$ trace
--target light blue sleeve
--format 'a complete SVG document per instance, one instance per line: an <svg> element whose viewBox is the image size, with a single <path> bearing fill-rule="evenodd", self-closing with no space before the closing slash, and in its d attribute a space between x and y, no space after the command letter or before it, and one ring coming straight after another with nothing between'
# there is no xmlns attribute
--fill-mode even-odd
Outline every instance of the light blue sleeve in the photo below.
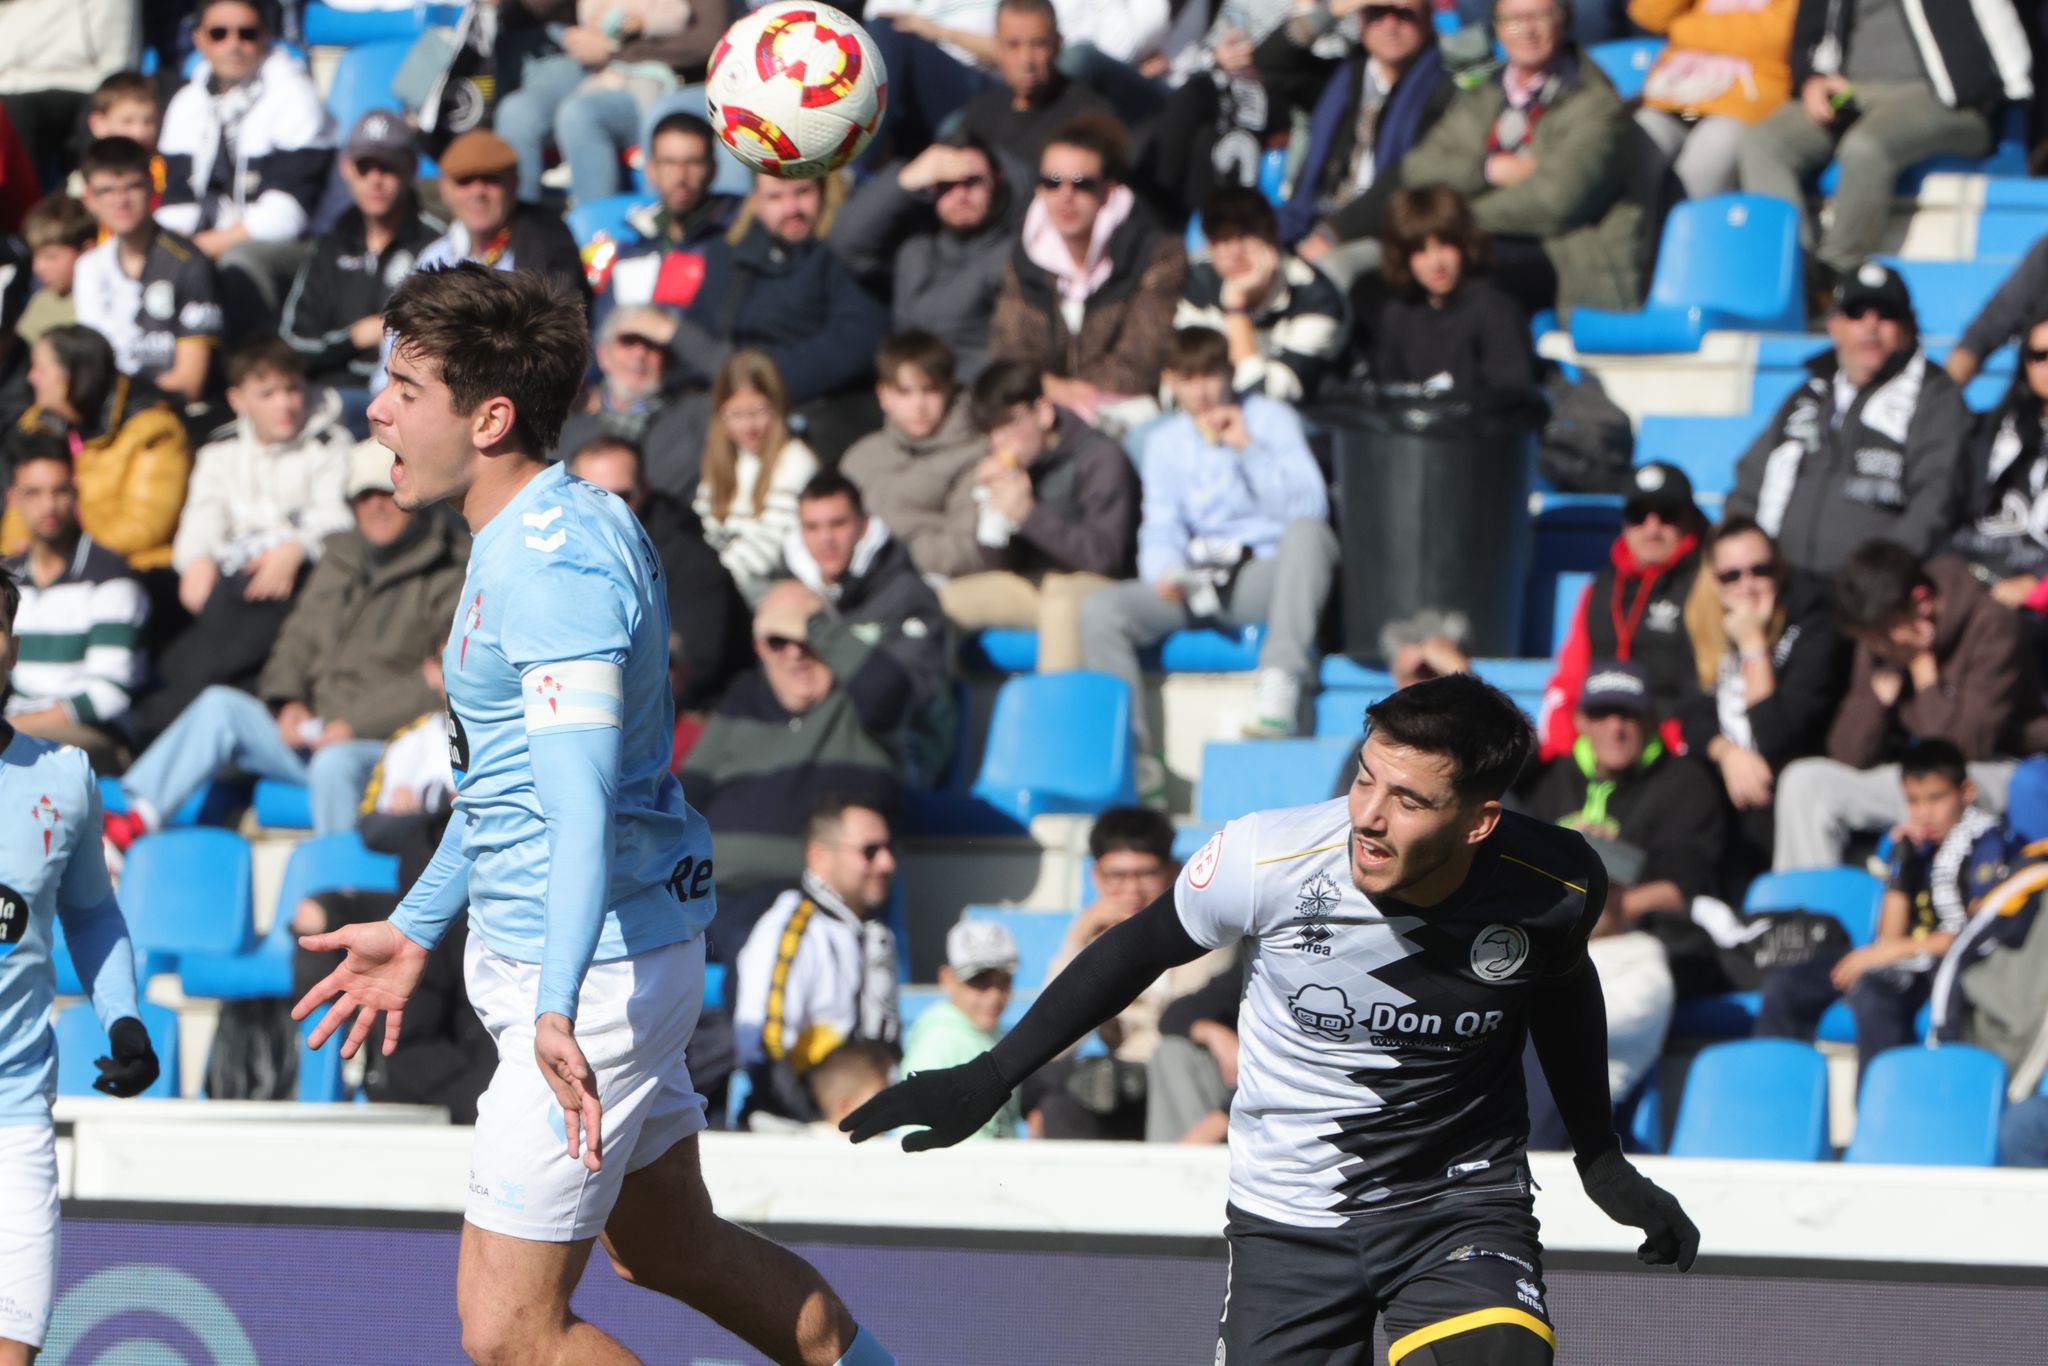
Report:
<svg viewBox="0 0 2048 1366"><path fill-rule="evenodd" d="M530 739L532 766L547 830L549 861L545 935L535 1016L551 1012L575 1019L581 984L595 953L602 931L610 880L611 840L622 740L619 726L592 725L535 732Z"/></svg>
<svg viewBox="0 0 2048 1366"><path fill-rule="evenodd" d="M433 858L391 916L391 923L405 935L429 951L437 945L453 921L467 906L470 862L461 848L465 822L459 811L448 822Z"/></svg>
<svg viewBox="0 0 2048 1366"><path fill-rule="evenodd" d="M1142 511L1138 537L1138 578L1151 585L1184 564L1190 536L1183 506L1184 490L1178 467L1184 463L1187 444L1196 438L1192 420L1181 413L1160 422L1146 435L1141 474Z"/></svg>
<svg viewBox="0 0 2048 1366"><path fill-rule="evenodd" d="M1264 509L1282 520L1311 519L1318 520L1328 517L1327 489L1298 416L1288 404L1253 396L1245 402L1245 413L1253 447L1243 462Z"/></svg>
<svg viewBox="0 0 2048 1366"><path fill-rule="evenodd" d="M99 833L103 819L97 785L88 775L88 800L83 832L70 854L58 888L57 907L75 967L90 991L96 1015L108 1031L117 1019L139 1016L135 961L127 926L111 885Z"/></svg>

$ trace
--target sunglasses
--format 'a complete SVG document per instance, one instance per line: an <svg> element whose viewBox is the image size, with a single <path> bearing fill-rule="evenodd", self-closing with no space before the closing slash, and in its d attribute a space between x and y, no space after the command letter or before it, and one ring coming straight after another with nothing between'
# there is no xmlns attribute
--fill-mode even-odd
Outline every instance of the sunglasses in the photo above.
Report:
<svg viewBox="0 0 2048 1366"><path fill-rule="evenodd" d="M1398 20L1418 27L1422 23L1421 15L1415 10L1407 6L1387 4L1373 4L1365 7L1361 13L1361 22L1364 27L1383 20Z"/></svg>
<svg viewBox="0 0 2048 1366"><path fill-rule="evenodd" d="M1905 314L1896 308L1888 305L1872 304L1863 304L1851 307L1847 305L1840 310L1841 316L1852 321L1861 321L1874 313L1881 321L1896 323L1905 322Z"/></svg>
<svg viewBox="0 0 2048 1366"><path fill-rule="evenodd" d="M888 840L854 845L841 846L859 854L863 862L873 862L884 853L892 850L893 846Z"/></svg>
<svg viewBox="0 0 2048 1366"><path fill-rule="evenodd" d="M208 27L205 31L207 38L214 43L222 43L232 36L244 43L253 44L261 41L264 36L264 31L261 27L251 26L232 26L221 25Z"/></svg>
<svg viewBox="0 0 2048 1366"><path fill-rule="evenodd" d="M1102 177L1080 175L1066 176L1050 173L1043 173L1038 176L1037 183L1040 189L1050 192L1056 192L1064 185L1081 194L1093 194L1099 191L1103 183Z"/></svg>
<svg viewBox="0 0 2048 1366"><path fill-rule="evenodd" d="M937 195L941 197L959 189L987 189L992 182L989 176L976 174L953 180L936 182L934 186Z"/></svg>
<svg viewBox="0 0 2048 1366"><path fill-rule="evenodd" d="M1774 577L1773 566L1768 563L1745 565L1715 572L1715 577L1721 585L1731 586L1747 578L1766 580Z"/></svg>
<svg viewBox="0 0 2048 1366"><path fill-rule="evenodd" d="M808 642L776 634L771 634L760 638L762 644L769 652L779 654L792 648L805 654L810 654Z"/></svg>
<svg viewBox="0 0 2048 1366"><path fill-rule="evenodd" d="M1631 504L1624 507L1624 523L1629 526L1642 525L1654 517L1665 525L1675 527L1681 523L1678 515L1653 506Z"/></svg>
<svg viewBox="0 0 2048 1366"><path fill-rule="evenodd" d="M627 331L619 334L615 339L616 344L623 346L636 347L658 352L666 349L664 345L643 334Z"/></svg>

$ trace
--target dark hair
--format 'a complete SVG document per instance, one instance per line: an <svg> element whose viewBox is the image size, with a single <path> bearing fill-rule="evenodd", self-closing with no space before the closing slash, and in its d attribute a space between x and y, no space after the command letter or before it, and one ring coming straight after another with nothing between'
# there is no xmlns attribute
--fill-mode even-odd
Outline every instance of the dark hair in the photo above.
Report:
<svg viewBox="0 0 2048 1366"><path fill-rule="evenodd" d="M705 119L686 111L677 111L666 115L655 124L648 137L648 152L651 157L653 145L660 137L672 133L680 133L699 138L706 144L707 150L715 151L717 142L714 130Z"/></svg>
<svg viewBox="0 0 2048 1366"><path fill-rule="evenodd" d="M864 500L859 486L837 470L826 469L813 476L798 493L798 504L838 497L847 497L856 516L866 516Z"/></svg>
<svg viewBox="0 0 2048 1366"><path fill-rule="evenodd" d="M1966 756L1957 744L1946 738L1930 737L1915 740L1906 750L1900 759L1900 775L1902 780L1933 776L1943 777L1958 788L1969 778Z"/></svg>
<svg viewBox="0 0 2048 1366"><path fill-rule="evenodd" d="M154 80L140 71L124 70L113 73L101 81L90 97L89 112L103 115L119 104L125 102L147 102L161 109Z"/></svg>
<svg viewBox="0 0 2048 1366"><path fill-rule="evenodd" d="M822 842L841 828L846 812L856 809L872 811L887 821L887 813L874 798L846 792L831 792L821 796L812 805L806 817L805 843Z"/></svg>
<svg viewBox="0 0 2048 1366"><path fill-rule="evenodd" d="M41 199L26 212L21 223L22 237L32 252L46 246L70 246L81 249L90 247L97 238L98 226L90 212L81 201L66 194L55 194Z"/></svg>
<svg viewBox="0 0 2048 1366"><path fill-rule="evenodd" d="M1275 246L1279 246L1279 231L1274 207L1264 194L1249 188L1230 186L1218 190L1201 210L1200 221L1203 232L1211 242L1252 236Z"/></svg>
<svg viewBox="0 0 2048 1366"><path fill-rule="evenodd" d="M1097 154L1101 162L1103 176L1110 181L1122 183L1128 172L1130 150L1129 137L1122 124L1108 114L1091 113L1077 116L1053 132L1046 140L1044 147L1058 145L1074 147Z"/></svg>
<svg viewBox="0 0 2048 1366"><path fill-rule="evenodd" d="M436 363L456 413L468 415L492 397L509 397L515 408L513 435L525 453L536 458L555 447L570 407L581 390L589 353L587 323L581 301L560 281L531 271L499 271L474 261L416 271L401 283L384 308L386 329L396 334L392 354L411 353Z"/></svg>
<svg viewBox="0 0 2048 1366"><path fill-rule="evenodd" d="M924 329L912 329L886 338L878 347L873 360L878 383L893 386L898 372L903 366L910 366L937 387L950 389L955 384L956 366L955 352L941 339Z"/></svg>
<svg viewBox="0 0 2048 1366"><path fill-rule="evenodd" d="M1217 373L1229 375L1233 372L1226 340L1221 332L1209 327L1194 326L1176 329L1170 343L1163 367L1165 371L1184 378Z"/></svg>
<svg viewBox="0 0 2048 1366"><path fill-rule="evenodd" d="M1171 821L1163 812L1145 807L1117 807L1103 811L1091 828L1088 846L1091 860L1099 860L1111 853L1127 851L1153 855L1166 863L1171 863L1174 829Z"/></svg>
<svg viewBox="0 0 2048 1366"><path fill-rule="evenodd" d="M1486 266L1490 253L1490 239L1475 223L1467 198L1445 184L1397 189L1388 202L1383 233L1382 275L1396 292L1406 293L1416 288L1409 261L1432 237L1458 249L1462 260L1461 282Z"/></svg>
<svg viewBox="0 0 2048 1366"><path fill-rule="evenodd" d="M591 437L578 446L567 458L566 464L572 474L576 464L585 457L604 452L619 452L628 455L632 462L636 481L643 475L645 462L644 454L640 446L629 438L609 433L602 433Z"/></svg>
<svg viewBox="0 0 2048 1366"><path fill-rule="evenodd" d="M1450 758L1454 764L1453 786L1458 796L1466 802L1498 800L1523 771L1536 749L1531 721L1504 692L1470 673L1444 675L1412 684L1366 708L1366 737L1377 735L1389 744Z"/></svg>
<svg viewBox="0 0 2048 1366"><path fill-rule="evenodd" d="M195 28L201 27L207 13L217 5L233 3L252 10L257 13L261 25L267 34L276 34L277 26L270 5L258 0L199 0L193 11Z"/></svg>
<svg viewBox="0 0 2048 1366"><path fill-rule="evenodd" d="M306 373L304 357L276 333L256 335L235 348L228 356L225 369L225 379L229 387L239 386L259 373L268 373L288 378L303 379Z"/></svg>
<svg viewBox="0 0 2048 1366"><path fill-rule="evenodd" d="M1851 633L1879 629L1912 607L1914 590L1933 586L1918 557L1901 545L1876 538L1861 545L1838 570L1834 582L1838 621L1843 630Z"/></svg>
<svg viewBox="0 0 2048 1366"><path fill-rule="evenodd" d="M0 628L11 634L21 601L21 592L15 574L0 565L0 614L4 614L4 623L0 623Z"/></svg>
<svg viewBox="0 0 2048 1366"><path fill-rule="evenodd" d="M1043 16L1051 20L1057 32L1058 22L1057 11L1051 0L999 0L997 8L998 14L1005 12L1015 14Z"/></svg>
<svg viewBox="0 0 2048 1366"><path fill-rule="evenodd" d="M979 431L986 433L1007 421L1015 407L1034 405L1044 396L1041 373L1037 366L1020 361L999 361L990 365L974 383L970 400L970 415Z"/></svg>
<svg viewBox="0 0 2048 1366"><path fill-rule="evenodd" d="M39 339L49 345L54 359L67 375L67 392L71 405L87 425L96 422L120 376L111 345L104 336L92 328L79 324L65 324L50 329Z"/></svg>
<svg viewBox="0 0 2048 1366"><path fill-rule="evenodd" d="M153 177L151 153L135 140L124 136L98 138L89 144L80 160L80 174L89 183L92 176L103 173L138 176L149 182Z"/></svg>

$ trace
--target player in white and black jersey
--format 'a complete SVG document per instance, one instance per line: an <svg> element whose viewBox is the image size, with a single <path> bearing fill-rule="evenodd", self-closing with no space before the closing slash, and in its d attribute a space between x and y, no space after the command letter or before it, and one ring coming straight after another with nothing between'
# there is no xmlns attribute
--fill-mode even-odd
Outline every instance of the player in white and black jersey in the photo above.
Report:
<svg viewBox="0 0 2048 1366"><path fill-rule="evenodd" d="M1349 797L1232 821L1189 862L1172 892L1097 941L1063 972L1004 1042L969 1064L911 1076L844 1120L857 1142L901 1126L928 1126L903 1140L908 1151L955 1144L985 1123L1019 1081L1121 1009L1165 969L1242 940L1249 957L1237 1092L1231 1113L1230 1266L1216 1362L1363 1366L1380 1315L1392 1340L1391 1366L1545 1366L1555 1354L1525 1152L1528 1118L1520 1058L1531 1037L1565 1120L1588 1194L1614 1220L1644 1229L1643 1261L1690 1267L1699 1235L1674 1198L1639 1174L1621 1154L1608 1104L1604 1004L1585 946L1608 891L1602 864L1578 834L1503 811L1499 798L1527 762L1535 742L1528 721L1502 693L1468 674L1414 684L1373 706Z"/></svg>

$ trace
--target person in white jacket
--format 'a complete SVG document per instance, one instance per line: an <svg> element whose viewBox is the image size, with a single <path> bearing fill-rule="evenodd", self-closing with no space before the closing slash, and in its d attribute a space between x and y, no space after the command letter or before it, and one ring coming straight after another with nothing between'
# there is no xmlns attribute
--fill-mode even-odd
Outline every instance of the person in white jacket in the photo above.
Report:
<svg viewBox="0 0 2048 1366"><path fill-rule="evenodd" d="M135 65L140 53L140 0L9 0L0 6L0 102L36 167L47 173L53 162L62 160L95 87L109 75Z"/></svg>

